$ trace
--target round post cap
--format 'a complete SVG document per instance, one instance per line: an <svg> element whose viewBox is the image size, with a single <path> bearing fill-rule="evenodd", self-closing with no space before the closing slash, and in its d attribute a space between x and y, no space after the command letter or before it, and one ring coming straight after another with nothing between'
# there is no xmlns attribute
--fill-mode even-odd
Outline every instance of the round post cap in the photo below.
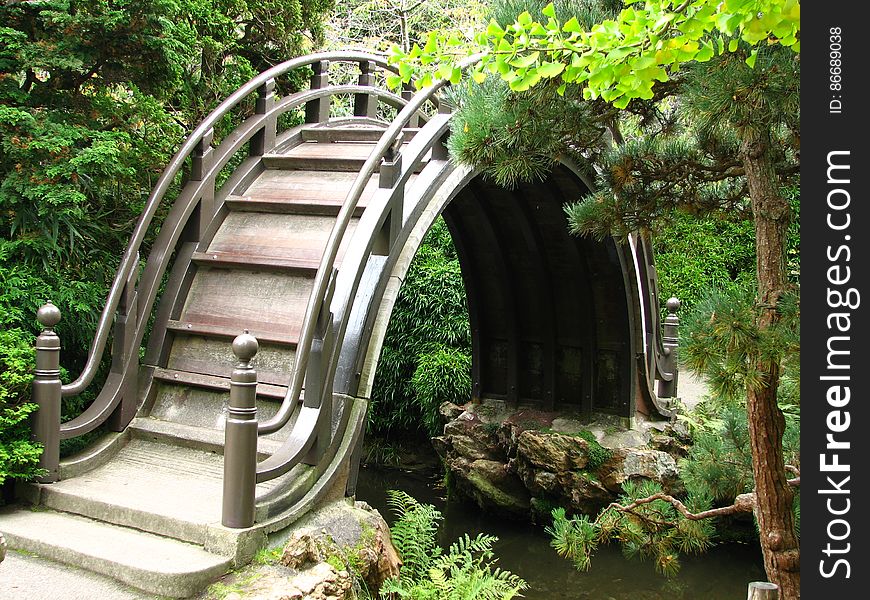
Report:
<svg viewBox="0 0 870 600"><path fill-rule="evenodd" d="M667 300L666 305L668 311L673 314L677 312L681 305L680 301L676 297L672 297Z"/></svg>
<svg viewBox="0 0 870 600"><path fill-rule="evenodd" d="M257 354L259 347L257 339L246 329L244 332L235 338L232 344L232 349L236 357L243 362L248 362Z"/></svg>
<svg viewBox="0 0 870 600"><path fill-rule="evenodd" d="M49 301L46 304L39 308L36 314L37 321L45 328L50 329L59 323L61 319L61 313L59 309Z"/></svg>

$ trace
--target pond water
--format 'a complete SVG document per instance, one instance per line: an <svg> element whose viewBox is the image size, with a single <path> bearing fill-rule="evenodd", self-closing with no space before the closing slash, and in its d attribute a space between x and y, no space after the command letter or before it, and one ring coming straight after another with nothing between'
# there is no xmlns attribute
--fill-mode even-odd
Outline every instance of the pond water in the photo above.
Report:
<svg viewBox="0 0 870 600"><path fill-rule="evenodd" d="M682 557L682 568L677 576L669 581L655 572L652 563L625 559L617 544L601 547L593 554L591 570L584 573L576 571L570 562L558 556L549 544L549 537L542 527L504 520L486 514L475 505L461 502L446 501L444 489L437 475L427 475L395 469L385 469L362 466L356 497L371 504L391 523L394 517L386 503L388 489L401 489L422 502L435 505L445 516L440 533L440 543L445 547L466 532L473 536L481 532L498 536L499 540L494 547L500 566L517 574L531 585L524 593L525 598L533 600L740 600L746 597L748 582L766 580L758 547L740 544L721 544L701 556Z"/></svg>

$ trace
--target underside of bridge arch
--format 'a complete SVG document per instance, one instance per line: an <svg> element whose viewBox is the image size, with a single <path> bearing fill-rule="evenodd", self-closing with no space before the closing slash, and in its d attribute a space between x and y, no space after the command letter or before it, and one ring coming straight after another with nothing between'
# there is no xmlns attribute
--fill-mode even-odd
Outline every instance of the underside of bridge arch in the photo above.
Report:
<svg viewBox="0 0 870 600"><path fill-rule="evenodd" d="M406 220L393 251L374 267L368 286L364 275L342 356L338 392L368 399L392 308L413 257L438 214L443 215L457 248L467 297L472 338L472 396L479 400L500 400L515 405L530 405L543 409L586 413L609 413L632 419L639 395L637 354L642 351L643 335L638 335L640 302L631 247L608 238L602 241L570 235L564 209L589 191L572 169L558 164L545 180L509 190L489 182L470 168L450 165L441 173L410 189L405 201Z"/></svg>
<svg viewBox="0 0 870 600"><path fill-rule="evenodd" d="M631 417L635 393L632 374L631 319L626 292L623 249L611 239L600 241L570 235L563 206L588 192L584 183L566 167L558 166L544 182L524 184L511 191L475 176L442 211L457 248L467 295L472 336L473 396L479 399L498 399L517 404L534 404L546 409L572 409L584 412L606 412Z"/></svg>

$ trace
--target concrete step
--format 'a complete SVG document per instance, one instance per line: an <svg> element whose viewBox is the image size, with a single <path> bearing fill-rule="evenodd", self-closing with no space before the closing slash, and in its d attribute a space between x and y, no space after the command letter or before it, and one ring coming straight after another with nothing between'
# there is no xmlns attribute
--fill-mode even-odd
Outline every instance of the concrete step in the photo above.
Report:
<svg viewBox="0 0 870 600"><path fill-rule="evenodd" d="M134 438L187 447L217 453L223 453L225 434L223 430L191 426L149 417L137 417L130 423L129 428ZM262 460L275 453L282 443L282 439L276 434L258 438L258 459Z"/></svg>
<svg viewBox="0 0 870 600"><path fill-rule="evenodd" d="M0 529L5 535L10 547L108 576L149 593L168 597L188 597L197 593L232 568L232 558L206 552L202 547L119 526L59 512L8 506L0 509Z"/></svg>
<svg viewBox="0 0 870 600"><path fill-rule="evenodd" d="M184 446L134 438L109 462L81 476L51 484L33 485L27 499L37 505L188 542L203 545L207 548L220 547L222 552L235 554L231 532L220 526L222 497L223 457L218 453ZM269 493L278 488L294 489L308 484L301 472L291 470L289 474L257 486L257 496L274 497ZM298 498L304 490L300 488L294 495Z"/></svg>

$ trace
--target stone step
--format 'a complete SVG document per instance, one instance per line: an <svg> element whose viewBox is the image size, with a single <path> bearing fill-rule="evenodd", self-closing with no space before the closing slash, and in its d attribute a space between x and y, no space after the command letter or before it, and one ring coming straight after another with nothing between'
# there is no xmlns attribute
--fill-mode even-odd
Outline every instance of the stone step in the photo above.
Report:
<svg viewBox="0 0 870 600"><path fill-rule="evenodd" d="M128 427L134 438L181 446L222 454L224 446L225 434L223 430L199 427L177 423L149 417L135 417ZM276 433L258 438L258 460L263 460L276 452L282 443L282 439Z"/></svg>
<svg viewBox="0 0 870 600"><path fill-rule="evenodd" d="M233 558L207 552L200 546L78 516L49 510L29 510L13 506L0 508L0 529L6 537L10 547L108 576L155 595L173 597L189 597L199 592L232 568Z"/></svg>

